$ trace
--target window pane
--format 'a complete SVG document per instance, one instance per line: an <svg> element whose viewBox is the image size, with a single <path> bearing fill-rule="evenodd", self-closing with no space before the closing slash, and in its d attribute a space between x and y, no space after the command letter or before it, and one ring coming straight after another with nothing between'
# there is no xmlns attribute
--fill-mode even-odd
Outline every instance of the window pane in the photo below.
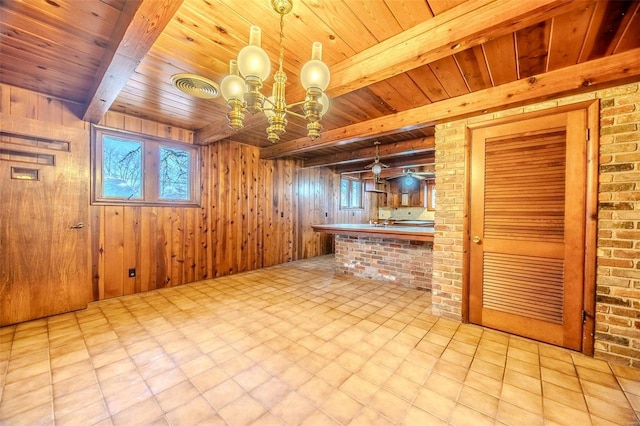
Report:
<svg viewBox="0 0 640 426"><path fill-rule="evenodd" d="M103 196L107 197L128 198L126 199L142 198L142 188L141 184L142 170L142 143L133 141L129 141L105 136L103 139L103 162L102 166L103 184Z"/></svg>
<svg viewBox="0 0 640 426"><path fill-rule="evenodd" d="M164 199L185 200L190 200L190 163L191 159L189 151L177 148L160 147L160 198Z"/></svg>
<svg viewBox="0 0 640 426"><path fill-rule="evenodd" d="M349 183L350 181L346 179L341 179L341 186L340 191L341 199L340 206L343 207L349 207Z"/></svg>
<svg viewBox="0 0 640 426"><path fill-rule="evenodd" d="M361 195L360 188L361 190L361 185L360 181L354 181L356 180L352 181L351 182L351 202L350 207L357 208L361 206L360 199Z"/></svg>

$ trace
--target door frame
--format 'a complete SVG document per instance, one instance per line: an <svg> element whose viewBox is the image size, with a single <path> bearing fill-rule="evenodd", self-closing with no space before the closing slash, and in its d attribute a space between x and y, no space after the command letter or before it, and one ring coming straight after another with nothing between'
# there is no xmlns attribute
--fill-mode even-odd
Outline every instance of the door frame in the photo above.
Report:
<svg viewBox="0 0 640 426"><path fill-rule="evenodd" d="M462 322L469 323L470 295L470 253L471 239L470 235L471 219L470 209L471 199L471 136L474 129L515 122L542 117L548 115L580 110L586 110L589 139L586 142L586 156L587 180L585 190L585 214L584 218L585 232L584 275L583 291L584 295L583 309L584 313L584 319L582 331L582 353L592 356L594 352L596 277L598 179L599 125L599 114L600 108L599 99L583 102L500 118L473 123L466 126L465 143L465 180L464 184L465 192L463 212L464 217L463 226Z"/></svg>

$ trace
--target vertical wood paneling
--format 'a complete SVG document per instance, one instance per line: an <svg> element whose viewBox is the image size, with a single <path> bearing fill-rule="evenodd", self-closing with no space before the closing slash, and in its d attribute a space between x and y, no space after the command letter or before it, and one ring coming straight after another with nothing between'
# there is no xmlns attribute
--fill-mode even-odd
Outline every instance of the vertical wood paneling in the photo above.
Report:
<svg viewBox="0 0 640 426"><path fill-rule="evenodd" d="M140 234L139 226L140 218L140 211L141 207L132 207L128 208L123 208L123 259L122 265L123 267L121 271L123 284L123 294L132 294L139 290L140 286L140 278L137 274L135 278L128 278L128 272L129 268L135 268L139 261L141 254L139 250Z"/></svg>
<svg viewBox="0 0 640 426"><path fill-rule="evenodd" d="M266 238L266 233L268 229L266 210L266 200L268 200L266 190L266 177L265 172L268 166L272 162L263 162L257 159L257 163L259 166L259 172L256 172L257 184L257 188L258 190L256 198L257 222L256 247L256 268L264 267L263 255L268 245L268 241Z"/></svg>
<svg viewBox="0 0 640 426"><path fill-rule="evenodd" d="M156 266L157 275L156 280L157 280L156 284L157 288L163 288L171 284L171 261L170 257L171 253L170 249L171 239L171 225L170 208L162 207L158 209L156 225L155 242L155 246L157 259Z"/></svg>
<svg viewBox="0 0 640 426"><path fill-rule="evenodd" d="M202 147L200 158L201 180L201 206L199 210L196 222L197 232L197 239L195 277L201 278L212 276L211 267L211 263L207 255L211 247L211 226L209 220L210 186L210 164L208 160L209 151L206 147ZM209 168L204 166L209 164Z"/></svg>
<svg viewBox="0 0 640 426"><path fill-rule="evenodd" d="M122 220L116 221L107 214L100 224L100 231L104 238L107 247L103 247L104 253L101 264L95 272L98 277L99 294L103 297L111 297L191 282L207 276L205 256L197 246L200 242L202 236L194 237L200 232L202 220L199 209L183 208L125 206L120 208ZM119 113L109 112L105 116L101 124L109 127L167 138L188 143L192 142L192 132ZM118 244L107 241L115 236L121 236L121 248ZM128 277L129 268L136 268L136 277ZM99 209L108 212L114 207L100 206ZM205 265L203 271L201 264Z"/></svg>
<svg viewBox="0 0 640 426"><path fill-rule="evenodd" d="M196 231L196 222L199 211L196 209L186 209L185 224L183 248L184 255L183 270L183 275L182 282L192 282L196 280L196 262L197 238L198 234Z"/></svg>
<svg viewBox="0 0 640 426"><path fill-rule="evenodd" d="M124 295L124 278L123 274L124 264L124 232L123 207L119 206L103 206L104 214L104 222L101 226L101 231L104 236L104 245L100 248L103 252L102 258L105 265L104 271L104 275L100 278L100 282L104 289L101 293L107 298Z"/></svg>
<svg viewBox="0 0 640 426"><path fill-rule="evenodd" d="M248 206L246 213L248 220L248 239L247 237L248 252L247 261L248 259L247 269L258 269L261 265L259 258L260 254L261 238L258 238L260 230L259 226L258 205L261 195L259 191L259 151L254 149L249 149L250 162L247 168L249 174L247 178L249 183L249 190L247 194Z"/></svg>
<svg viewBox="0 0 640 426"><path fill-rule="evenodd" d="M230 246L225 251L225 256L228 261L227 268L230 274L239 271L239 259L241 255L242 247L241 241L242 223L240 215L239 195L242 185L242 181L240 180L241 172L240 145L236 144L228 144L229 150L229 154L227 160L230 167L227 185L229 199L228 210L229 218L226 225L228 232Z"/></svg>
<svg viewBox="0 0 640 426"><path fill-rule="evenodd" d="M363 210L339 211L339 176L328 169L301 169L300 161L284 159L269 161L259 159L259 148L231 142L223 142L201 148L201 208L185 208L126 206L88 206L89 166L81 162L65 166L64 177L56 180L56 194L60 195L68 189L63 182L71 176L79 176L86 182L84 207L88 207L89 216L80 218L69 214L68 207L56 207L56 226L68 226L67 220L82 220L90 225L84 231L90 234L90 253L83 249L87 268L91 268L93 279L87 277L86 300L108 298L191 282L214 276L225 275L332 252L332 236L313 232L309 226L314 223L342 222L365 222L375 215L376 204L370 194L365 195L366 206ZM0 85L0 112L53 123L52 133L60 126L88 129L89 124L78 119L68 104L23 90ZM169 138L189 143L193 140L193 132L109 111L100 124L109 127ZM42 296L37 303L63 311L68 310L65 299L57 292L35 288L13 294L9 305L20 306L36 303L28 293L34 290ZM37 245L55 249L68 240L60 235L42 235ZM53 257L53 252L43 253L43 260L55 265L49 269L53 275L59 269L54 259L62 259L73 247L67 245ZM74 149L74 155L88 159L88 132L82 149ZM55 204L43 193L37 207ZM6 225L14 233L26 227L17 222ZM11 196L8 203L20 208L21 197ZM77 285L69 283L66 288L68 292L74 292ZM128 277L129 268L136 268L136 277ZM40 315L38 305L28 315ZM28 263L26 256L21 262Z"/></svg>
<svg viewBox="0 0 640 426"><path fill-rule="evenodd" d="M156 272L155 268L156 258L156 252L152 244L152 238L154 226L156 222L156 215L155 208L141 208L140 235L139 242L140 252L139 263L137 263L137 272L139 280L139 288L136 288L136 292L141 292L150 290L155 288L156 278Z"/></svg>
<svg viewBox="0 0 640 426"><path fill-rule="evenodd" d="M220 146L220 155L218 158L220 176L218 180L218 192L215 200L218 207L218 215L216 218L216 227L218 234L216 257L214 261L217 265L216 272L216 276L226 275L230 272L230 261L232 253L231 231L229 218L231 217L230 202L231 197L230 190L230 176L231 170L229 144L224 144Z"/></svg>
<svg viewBox="0 0 640 426"><path fill-rule="evenodd" d="M297 188L297 202L300 206L297 223L295 227L298 236L296 240L298 247L296 248L300 258L306 258L331 253L333 249L333 238L330 234L317 233L312 230L311 225L321 223L367 223L370 219L377 217L378 197L376 193L364 192L364 209L357 209L341 210L339 206L340 196L340 175L333 173L329 168L314 168L310 169L298 169L296 182Z"/></svg>
<svg viewBox="0 0 640 426"><path fill-rule="evenodd" d="M167 244L168 252L168 258L170 259L171 265L170 281L168 286L173 286L183 284L184 255L183 251L184 231L184 217L185 209L181 208L165 208L169 214L169 221L171 225L170 244Z"/></svg>
<svg viewBox="0 0 640 426"><path fill-rule="evenodd" d="M263 169L263 189L264 199L261 207L263 220L263 235L262 266L264 267L273 265L271 261L273 248L279 243L276 241L277 235L274 235L274 224L273 203L275 202L274 197L276 197L272 190L272 186L267 184L267 182L272 183L274 182L273 172L275 162L265 162Z"/></svg>

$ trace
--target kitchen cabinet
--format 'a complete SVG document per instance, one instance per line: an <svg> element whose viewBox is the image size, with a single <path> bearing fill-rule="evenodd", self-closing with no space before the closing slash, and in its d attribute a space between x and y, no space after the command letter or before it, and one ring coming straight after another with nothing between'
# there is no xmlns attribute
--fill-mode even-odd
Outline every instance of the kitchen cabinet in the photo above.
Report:
<svg viewBox="0 0 640 426"><path fill-rule="evenodd" d="M365 192L387 193L387 185L386 181L379 182L377 183L373 181L375 180L366 180L365 183Z"/></svg>
<svg viewBox="0 0 640 426"><path fill-rule="evenodd" d="M427 207L427 181L409 177L402 177L387 181L387 207Z"/></svg>

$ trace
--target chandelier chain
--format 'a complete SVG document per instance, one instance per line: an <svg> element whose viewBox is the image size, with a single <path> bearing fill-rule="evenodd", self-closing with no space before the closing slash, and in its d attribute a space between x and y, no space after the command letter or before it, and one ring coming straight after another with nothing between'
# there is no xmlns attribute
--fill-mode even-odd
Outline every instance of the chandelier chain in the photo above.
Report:
<svg viewBox="0 0 640 426"><path fill-rule="evenodd" d="M280 14L280 40L279 45L280 43L279 62L279 70L283 70L284 52L284 43L283 45L284 39L284 14Z"/></svg>

